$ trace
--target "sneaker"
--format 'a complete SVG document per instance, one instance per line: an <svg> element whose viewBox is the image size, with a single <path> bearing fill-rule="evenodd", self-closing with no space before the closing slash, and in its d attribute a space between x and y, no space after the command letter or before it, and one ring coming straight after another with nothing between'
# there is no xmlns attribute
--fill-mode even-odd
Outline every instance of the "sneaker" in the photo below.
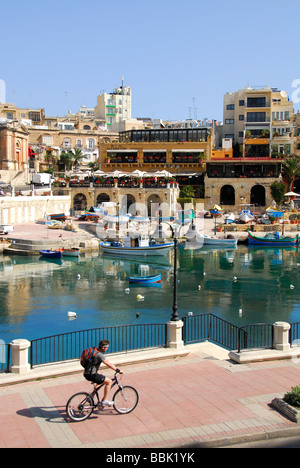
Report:
<svg viewBox="0 0 300 468"><path fill-rule="evenodd" d="M113 402L112 401L104 400L102 402L101 400L101 405L104 406L113 406Z"/></svg>

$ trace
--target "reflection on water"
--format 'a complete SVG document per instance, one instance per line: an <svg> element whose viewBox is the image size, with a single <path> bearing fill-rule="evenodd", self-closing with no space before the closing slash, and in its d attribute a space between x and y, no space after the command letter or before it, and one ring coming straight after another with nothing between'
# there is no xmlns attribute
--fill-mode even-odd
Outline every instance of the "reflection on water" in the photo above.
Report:
<svg viewBox="0 0 300 468"><path fill-rule="evenodd" d="M129 259L101 254L64 259L60 262L41 260L37 257L0 256L0 339L8 342L16 338L30 339L82 329L136 323L159 323L168 321L171 317L173 296L173 251L165 257ZM297 248L268 248L240 246L232 250L211 248L187 249L180 244L178 254L178 312L180 317L189 314L212 313L238 325L261 322L273 323L278 320L292 322L300 321L300 258ZM162 281L158 288L129 284L128 277L135 275L151 275L161 273ZM68 311L77 312L76 320L68 320ZM138 301L137 295L143 295L144 301Z"/></svg>

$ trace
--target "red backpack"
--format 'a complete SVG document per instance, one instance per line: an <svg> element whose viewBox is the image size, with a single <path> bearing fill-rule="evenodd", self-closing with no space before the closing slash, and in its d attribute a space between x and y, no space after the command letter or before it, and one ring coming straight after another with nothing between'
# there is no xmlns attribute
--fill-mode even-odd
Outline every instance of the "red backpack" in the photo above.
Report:
<svg viewBox="0 0 300 468"><path fill-rule="evenodd" d="M82 352L80 359L80 364L85 368L91 365L92 365L95 356L98 352L98 349L95 347L91 347L86 349Z"/></svg>

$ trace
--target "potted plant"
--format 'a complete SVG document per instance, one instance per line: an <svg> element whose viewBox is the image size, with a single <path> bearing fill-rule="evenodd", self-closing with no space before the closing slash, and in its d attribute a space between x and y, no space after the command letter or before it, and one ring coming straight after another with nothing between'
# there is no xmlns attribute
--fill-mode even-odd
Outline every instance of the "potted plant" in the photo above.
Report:
<svg viewBox="0 0 300 468"><path fill-rule="evenodd" d="M271 221L271 224L275 224L276 220L277 219L273 216L269 216L269 220Z"/></svg>
<svg viewBox="0 0 300 468"><path fill-rule="evenodd" d="M219 223L217 225L217 232L222 232L223 230L223 224Z"/></svg>

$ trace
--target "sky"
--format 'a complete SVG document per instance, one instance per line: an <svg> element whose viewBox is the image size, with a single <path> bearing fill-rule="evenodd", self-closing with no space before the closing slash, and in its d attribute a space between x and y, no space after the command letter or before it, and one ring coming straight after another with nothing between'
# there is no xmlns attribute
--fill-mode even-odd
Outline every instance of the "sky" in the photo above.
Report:
<svg viewBox="0 0 300 468"><path fill-rule="evenodd" d="M300 109L300 63L298 55L299 35L299 0L253 0L248 2L239 0L215 0L210 2L201 0L153 0L149 1L91 0L85 2L81 0L18 0L11 2L0 0L0 94L5 89L6 102L11 102L21 108L44 108L47 116L65 115L69 112L77 113L81 105L94 109L99 94L112 92L115 87L120 86L124 76L124 84L132 88L132 118L145 117L166 120L182 120L190 118L223 120L223 97L226 92L233 92L246 86L259 87L269 86L285 90L290 98L294 97L295 110Z"/></svg>

